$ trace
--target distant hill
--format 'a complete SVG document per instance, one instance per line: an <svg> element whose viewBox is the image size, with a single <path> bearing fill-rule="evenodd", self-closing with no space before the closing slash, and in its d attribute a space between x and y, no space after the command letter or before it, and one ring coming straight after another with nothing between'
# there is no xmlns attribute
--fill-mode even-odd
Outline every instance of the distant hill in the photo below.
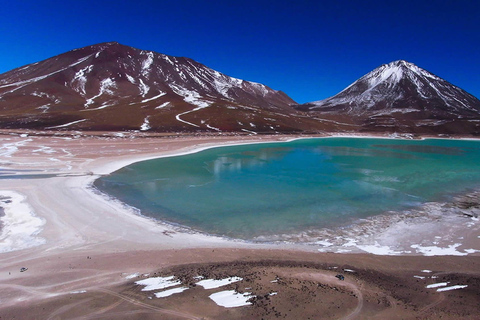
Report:
<svg viewBox="0 0 480 320"><path fill-rule="evenodd" d="M296 109L306 111L313 115L345 121L358 126L360 131L387 132L436 133L480 134L480 101L470 94L435 75L406 61L398 60L381 66L357 80L345 89L336 95L327 99L295 106Z"/></svg>

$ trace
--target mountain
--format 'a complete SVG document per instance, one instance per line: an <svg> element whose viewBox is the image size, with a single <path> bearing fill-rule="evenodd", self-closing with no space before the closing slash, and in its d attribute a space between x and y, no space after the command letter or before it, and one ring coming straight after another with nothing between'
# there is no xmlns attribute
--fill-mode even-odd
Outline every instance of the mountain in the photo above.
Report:
<svg viewBox="0 0 480 320"><path fill-rule="evenodd" d="M108 42L76 49L42 61L15 69L0 75L0 128L52 130L87 130L110 131L127 130L165 132L245 132L249 133L302 132L363 132L437 134L480 134L480 100L433 74L410 63L402 60L383 65L364 76L336 95L324 100L298 105L283 92L274 90L264 85L227 76L189 58L168 56L164 54L132 48L115 42Z"/></svg>
<svg viewBox="0 0 480 320"><path fill-rule="evenodd" d="M361 131L388 132L403 132L429 134L480 134L480 100L443 79L409 62L399 60L381 66L360 78L335 96L322 100L295 106L297 110L306 111L313 115L320 115L325 118L345 122Z"/></svg>
<svg viewBox="0 0 480 320"><path fill-rule="evenodd" d="M70 51L51 58L0 74L0 128L22 128L62 130L132 130L155 131L243 131L249 132L306 131L316 123L310 119L301 116L289 106L296 103L283 92L274 90L262 84L233 78L212 69L189 58L175 57L125 46L115 42L109 42L90 46Z"/></svg>

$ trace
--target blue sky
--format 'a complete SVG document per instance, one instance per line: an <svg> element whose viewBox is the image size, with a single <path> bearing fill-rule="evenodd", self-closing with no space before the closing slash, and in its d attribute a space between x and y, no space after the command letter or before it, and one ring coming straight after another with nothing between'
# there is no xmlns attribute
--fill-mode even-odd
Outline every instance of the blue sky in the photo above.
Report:
<svg viewBox="0 0 480 320"><path fill-rule="evenodd" d="M462 88L480 99L480 1L408 1L281 1L249 1L156 1L150 0L98 1L75 1L20 0L4 1L0 7L0 73L77 48L101 42L117 41L125 45L175 56L186 56L230 76L266 84L274 89L283 91L300 103L323 99L335 94L366 73L382 64L401 59L414 63Z"/></svg>

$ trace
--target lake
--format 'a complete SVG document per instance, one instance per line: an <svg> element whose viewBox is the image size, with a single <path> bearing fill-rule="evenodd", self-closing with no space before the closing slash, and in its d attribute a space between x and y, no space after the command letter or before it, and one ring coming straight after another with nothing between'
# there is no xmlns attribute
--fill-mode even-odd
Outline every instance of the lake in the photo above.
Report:
<svg viewBox="0 0 480 320"><path fill-rule="evenodd" d="M311 138L282 143L265 143L213 148L192 154L138 162L96 180L94 184L96 188L139 210L146 216L206 233L241 239L281 239L281 235L296 234L308 230L346 227L359 219L398 212L418 207L427 202L447 201L454 195L480 187L480 141L439 139L409 140L358 138Z"/></svg>

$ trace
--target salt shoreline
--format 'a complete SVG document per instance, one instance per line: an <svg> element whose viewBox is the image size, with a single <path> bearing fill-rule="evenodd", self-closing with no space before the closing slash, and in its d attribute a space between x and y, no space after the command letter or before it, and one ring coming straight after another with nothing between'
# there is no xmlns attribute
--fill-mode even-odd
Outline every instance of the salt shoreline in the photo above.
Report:
<svg viewBox="0 0 480 320"><path fill-rule="evenodd" d="M116 154L107 160L95 158L79 164L76 168L67 172L70 177L66 177L69 187L82 189L83 195L95 201L112 208L125 219L148 225L148 228L164 234L172 233L197 240L190 240L201 246L205 245L226 246L287 248L306 251L368 253L383 255L421 254L430 255L434 252L441 254L461 255L479 253L480 246L468 247L474 244L471 238L467 240L468 245L463 247L463 251L455 250L463 245L454 239L448 243L443 243L443 247L436 247L440 242L435 238L427 240L419 235L419 227L412 231L412 223L406 225L405 220L397 217L379 217L387 227L380 225L374 218L370 223L370 227L368 231L370 238L365 237L365 228L357 228L357 234L351 230L342 236L323 230L314 235L311 233L308 237L317 241L298 241L298 237L306 237L308 232L298 235L291 235L292 241L283 241L275 243L275 239L258 239L254 242L226 238L194 232L183 232L188 229L179 228L140 215L132 208L125 205L119 201L98 192L93 186L93 182L101 175L108 174L133 163L157 158L178 156L200 152L204 150L225 146L265 143L285 142L301 139L306 139L310 137L282 137L262 139L247 137L245 141L229 137L220 143L215 143L214 139L206 139L208 143L190 144L183 148L175 148L167 152L148 152L144 150L137 155L122 155L122 150L117 150ZM451 217L443 217L444 223L433 224L429 221L421 221L425 227L444 229L433 237L439 237L448 226L445 222L452 223ZM405 231L415 232L417 242L409 243L411 237L405 237ZM26 140L14 143L17 146L24 146L35 139L30 137ZM88 170L89 174L81 176L74 176L79 168ZM15 151L11 150L11 143L7 143L8 159L15 155ZM178 246L183 247L181 238L168 244L173 247ZM473 219L468 226L478 231L478 223ZM403 248L398 246L396 241L392 241L393 237L402 238ZM114 144L120 144L126 141L122 138L116 138ZM376 136L362 136L362 138L380 138ZM48 151L51 155L51 147L42 146ZM160 139L155 140L160 144L167 141ZM347 135L339 135L331 137L352 137ZM437 215L434 219L438 221L442 218ZM454 233L462 232L462 228L458 229ZM306 246L297 242L307 242ZM66 151L70 155L74 154L70 151ZM448 233L453 233L451 228Z"/></svg>
<svg viewBox="0 0 480 320"><path fill-rule="evenodd" d="M241 242L247 244L294 248L298 250L317 250L321 252L348 253L367 253L377 255L447 255L462 256L480 252L480 244L469 240L464 245L462 239L452 239L456 234L459 238L467 229L476 225L476 229L480 235L477 218L467 219L457 214L442 212L441 207L447 203L428 203L420 208L392 214L385 214L361 220L347 228L310 230L298 234L286 235L279 235L277 240L275 236L259 237L248 240L222 237L194 230L186 226L177 226L168 222L160 222L177 231L203 235L209 237L218 237L227 241ZM135 159L125 162L111 163L104 172L108 174L131 164L147 160L187 155L214 148L252 144L281 143L303 139L320 138L364 138L399 139L392 137L337 135L339 136L315 137L294 137L279 141L260 141L204 146L178 153ZM450 236L449 241L438 240L446 233ZM436 235L431 234L432 228L438 231ZM422 140L443 138L427 137ZM147 219L159 222L153 218L142 216ZM94 178L88 186L93 188ZM430 231L422 235L422 229Z"/></svg>

